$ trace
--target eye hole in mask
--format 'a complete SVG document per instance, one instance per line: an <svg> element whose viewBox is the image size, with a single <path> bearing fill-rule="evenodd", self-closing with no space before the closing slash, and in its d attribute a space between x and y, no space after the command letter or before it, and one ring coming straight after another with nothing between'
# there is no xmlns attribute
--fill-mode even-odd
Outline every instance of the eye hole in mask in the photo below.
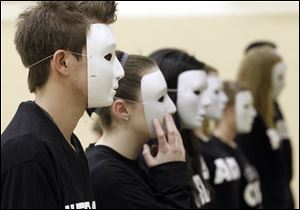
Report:
<svg viewBox="0 0 300 210"><path fill-rule="evenodd" d="M104 56L104 58L108 61L110 61L112 58L112 54L110 53Z"/></svg>
<svg viewBox="0 0 300 210"><path fill-rule="evenodd" d="M243 106L245 107L243 108L248 109L250 105L248 104L247 104Z"/></svg>
<svg viewBox="0 0 300 210"><path fill-rule="evenodd" d="M163 102L164 100L164 96L160 97L158 100L159 102Z"/></svg>
<svg viewBox="0 0 300 210"><path fill-rule="evenodd" d="M200 90L196 90L193 92L197 95L198 95L202 92Z"/></svg>
<svg viewBox="0 0 300 210"><path fill-rule="evenodd" d="M283 75L279 75L278 78L279 81L282 81L284 77Z"/></svg>

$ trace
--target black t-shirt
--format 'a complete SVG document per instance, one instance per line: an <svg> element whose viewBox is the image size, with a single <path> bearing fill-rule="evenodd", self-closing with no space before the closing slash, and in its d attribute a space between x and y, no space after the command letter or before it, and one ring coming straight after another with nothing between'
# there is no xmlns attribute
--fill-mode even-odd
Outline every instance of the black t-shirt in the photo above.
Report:
<svg viewBox="0 0 300 210"><path fill-rule="evenodd" d="M213 188L215 193L215 198L218 208L224 208L229 209L233 208L235 209L240 208L241 186L241 170L235 157L224 148L224 144L220 140L213 136L209 141L205 142L201 142L202 153L209 172L209 182Z"/></svg>
<svg viewBox="0 0 300 210"><path fill-rule="evenodd" d="M234 148L224 143L220 140L219 140L224 150L228 151L229 155L230 154L236 159L240 169L241 173L241 181L240 208L243 209L259 209L263 208L262 203L262 195L260 187L260 179L258 174L257 171L254 166L250 164L242 150L238 146Z"/></svg>
<svg viewBox="0 0 300 210"><path fill-rule="evenodd" d="M261 117L257 115L254 122L251 132L247 134L241 134L237 135L236 139L238 144L243 151L247 157L250 163L254 165L260 177L261 185L261 189L263 200L263 206L268 209L273 208L287 209L290 208L290 201L289 186L286 181L286 175L283 164L281 152L281 149L274 149L271 144L271 140L267 134L267 129Z"/></svg>
<svg viewBox="0 0 300 210"><path fill-rule="evenodd" d="M194 201L197 207L203 209L213 209L217 207L215 200L215 195L212 187L208 181L209 172L205 163L203 159L201 148L201 140L193 134L192 130L184 130L184 133L182 135L184 141L189 141L189 145L185 143L187 157L187 161L189 170L190 178L192 182L193 188Z"/></svg>
<svg viewBox="0 0 300 210"><path fill-rule="evenodd" d="M189 209L193 207L191 192L188 182L186 164L183 162L173 162L167 163L154 167L149 170L150 176L149 178L140 167L138 160L130 160L124 157L109 147L101 145L97 145L87 149L87 154L90 170L90 174L94 189L97 204L97 208L105 209L109 208L120 209L141 209L145 208L149 209L166 208L180 208Z"/></svg>
<svg viewBox="0 0 300 210"><path fill-rule="evenodd" d="M1 136L1 208L26 208L30 209L41 208L61 208L71 209L90 208L95 208L96 206L89 176L88 164L82 146L77 138L73 133L71 142L76 151L68 144L63 135L47 113L32 101L21 103L14 117Z"/></svg>

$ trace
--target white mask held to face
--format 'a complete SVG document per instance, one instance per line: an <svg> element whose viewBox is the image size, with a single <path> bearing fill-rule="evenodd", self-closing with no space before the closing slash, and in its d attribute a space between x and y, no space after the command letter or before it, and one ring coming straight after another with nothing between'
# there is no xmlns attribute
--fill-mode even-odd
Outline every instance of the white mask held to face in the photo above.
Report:
<svg viewBox="0 0 300 210"><path fill-rule="evenodd" d="M235 110L236 122L237 132L240 133L248 133L251 131L254 120L255 117L257 113L253 105L253 101L252 94L248 91L239 91L235 97Z"/></svg>
<svg viewBox="0 0 300 210"><path fill-rule="evenodd" d="M124 76L124 71L115 54L115 50L116 46L114 37L111 30L109 26L105 24L95 24L91 24L87 36L86 44L87 46L87 57L88 91L88 108L95 108L108 106L113 103L113 98L116 92L115 89L119 88L118 87L118 80Z"/></svg>
<svg viewBox="0 0 300 210"><path fill-rule="evenodd" d="M182 123L182 128L186 128L190 129L197 128L201 127L204 117L206 113L206 107L210 104L210 100L207 93L205 93L207 86L207 76L205 71L199 70L191 70L183 72L179 75L178 80L177 106L179 115Z"/></svg>
<svg viewBox="0 0 300 210"><path fill-rule="evenodd" d="M276 100L280 94L285 85L284 74L286 69L286 65L282 62L279 62L274 65L272 72L272 85L273 99Z"/></svg>
<svg viewBox="0 0 300 210"><path fill-rule="evenodd" d="M223 86L222 82L218 76L213 74L209 75L208 74L207 82L208 80L208 86L207 90L206 90L211 101L211 104L208 106L207 111L207 117L213 119L219 119L222 117L223 113L223 111L228 100L228 98L226 94L225 94L223 90Z"/></svg>
<svg viewBox="0 0 300 210"><path fill-rule="evenodd" d="M165 130L164 117L166 113L172 114L176 112L176 108L174 104L170 98L167 93L167 85L164 77L160 70L156 66L157 71L143 76L141 82L141 93L144 106L144 111L147 124L150 137L155 139L156 135L153 123L153 119L156 118Z"/></svg>

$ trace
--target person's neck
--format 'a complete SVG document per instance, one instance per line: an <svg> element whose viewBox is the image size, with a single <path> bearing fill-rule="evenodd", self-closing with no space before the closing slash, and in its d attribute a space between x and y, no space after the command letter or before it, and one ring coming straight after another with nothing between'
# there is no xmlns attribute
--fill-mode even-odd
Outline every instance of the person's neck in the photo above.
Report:
<svg viewBox="0 0 300 210"><path fill-rule="evenodd" d="M83 114L85 110L85 106L86 106L84 102L80 103L76 97L72 96L72 94L66 92L66 91L63 87L55 86L47 86L42 89L37 91L36 94L35 103L45 110L51 117L61 132L68 143L74 148L71 143L71 136L79 120Z"/></svg>
<svg viewBox="0 0 300 210"><path fill-rule="evenodd" d="M193 132L195 136L199 138L199 140L201 140L205 142L208 142L209 141L209 137L205 134L202 127L198 127L200 128L193 129Z"/></svg>
<svg viewBox="0 0 300 210"><path fill-rule="evenodd" d="M224 143L230 146L231 147L235 148L236 146L235 139L236 133L236 129L223 119L219 122L219 123L214 132L214 136L215 136L221 140Z"/></svg>
<svg viewBox="0 0 300 210"><path fill-rule="evenodd" d="M119 127L109 130L104 130L102 137L97 141L95 145L103 145L111 148L120 154L128 159L133 160L134 160L138 157L137 156L141 151L143 145L147 140L147 138L143 139L139 136L131 129L127 129Z"/></svg>

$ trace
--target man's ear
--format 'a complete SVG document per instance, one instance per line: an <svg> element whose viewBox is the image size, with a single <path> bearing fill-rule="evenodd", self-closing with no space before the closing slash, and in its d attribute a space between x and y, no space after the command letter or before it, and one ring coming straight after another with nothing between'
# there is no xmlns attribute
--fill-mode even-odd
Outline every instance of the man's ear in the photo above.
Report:
<svg viewBox="0 0 300 210"><path fill-rule="evenodd" d="M55 69L59 74L64 75L69 75L70 73L69 67L70 61L70 57L68 53L66 51L62 50L58 50L54 53L53 58L53 64L55 67Z"/></svg>
<svg viewBox="0 0 300 210"><path fill-rule="evenodd" d="M130 116L130 115L127 104L123 101L125 100L120 99L116 99L113 104L112 107L112 114L118 119L129 120Z"/></svg>

